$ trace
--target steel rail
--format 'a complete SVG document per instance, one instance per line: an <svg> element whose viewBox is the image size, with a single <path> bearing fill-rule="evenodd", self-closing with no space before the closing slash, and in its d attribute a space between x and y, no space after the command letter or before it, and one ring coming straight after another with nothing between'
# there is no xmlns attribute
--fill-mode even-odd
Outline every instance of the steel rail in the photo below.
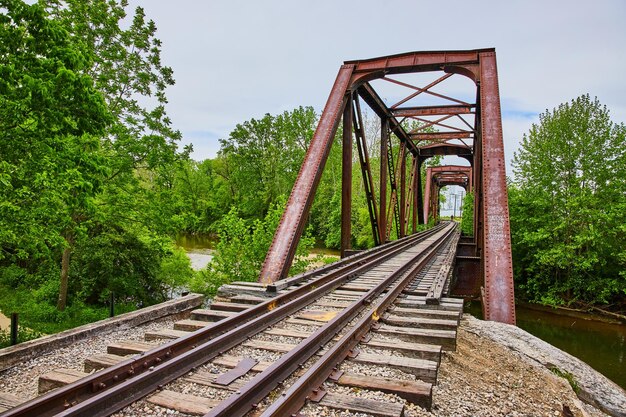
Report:
<svg viewBox="0 0 626 417"><path fill-rule="evenodd" d="M441 229L444 225L440 224L431 228L394 241L387 242L378 246L350 256L333 263L324 266L320 268L277 281L271 284L268 284L266 288L268 292L277 292L289 286L300 283L319 275L332 271L339 266L344 266L361 259L376 254L382 251L400 244L418 239L426 238Z"/></svg>
<svg viewBox="0 0 626 417"><path fill-rule="evenodd" d="M441 231L442 235L424 249L403 264L360 298L352 303L341 312L269 367L251 380L232 395L212 409L205 417L237 417L246 415L251 410L276 387L317 352L322 347L327 343L352 320L356 317L381 294L407 271L411 272L385 296L384 300L366 318L370 320L378 320L380 315L414 277L416 272L423 268L430 259L435 255L457 228L452 225L448 225ZM357 327L359 334L368 331L369 327L365 328ZM345 344L344 337L338 343ZM291 415L280 412L280 416ZM311 368L318 368L318 363Z"/></svg>
<svg viewBox="0 0 626 417"><path fill-rule="evenodd" d="M379 251L373 251L366 256L344 265L300 287L243 311L236 315L222 320L204 329L170 342L68 385L43 395L0 414L2 417L70 415L99 416L112 412L151 392L146 388L139 390L132 388L141 379L140 385L149 385L152 390L197 366L220 354L229 344L236 345L238 340L242 340L263 330L262 324L266 327L288 315L290 311L313 301L325 291L330 291L335 287L341 285L356 274L364 272L400 252L435 233L440 228L434 228L429 230L389 244ZM114 390L126 393L126 397L115 410L111 411L111 407L103 407L101 403L114 403L107 399L107 395L113 395ZM187 363L182 372L178 371L179 363Z"/></svg>
<svg viewBox="0 0 626 417"><path fill-rule="evenodd" d="M411 266L409 272L400 280L396 282L368 313L363 315L353 327L318 360L316 364L307 371L263 412L260 417L278 417L294 415L303 407L307 399L317 390L318 399L326 395L320 387L331 375L339 364L344 360L368 332L417 274L438 252L447 241L453 243L453 237L459 227L455 225L438 241L429 253Z"/></svg>

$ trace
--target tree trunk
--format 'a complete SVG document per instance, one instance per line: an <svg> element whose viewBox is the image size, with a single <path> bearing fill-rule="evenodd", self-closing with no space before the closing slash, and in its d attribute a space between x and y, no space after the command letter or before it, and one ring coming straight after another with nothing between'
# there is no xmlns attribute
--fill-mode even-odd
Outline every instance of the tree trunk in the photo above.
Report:
<svg viewBox="0 0 626 417"><path fill-rule="evenodd" d="M67 245L64 249L62 255L61 269L60 280L60 287L59 296L57 304L57 309L62 312L65 309L67 302L68 285L69 277L69 272L70 260L72 248L72 239L67 237L66 238Z"/></svg>

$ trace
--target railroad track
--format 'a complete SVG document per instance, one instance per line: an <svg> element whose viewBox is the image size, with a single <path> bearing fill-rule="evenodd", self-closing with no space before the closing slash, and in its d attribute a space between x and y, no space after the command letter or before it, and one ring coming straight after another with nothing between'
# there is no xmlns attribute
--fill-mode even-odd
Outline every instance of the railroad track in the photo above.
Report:
<svg viewBox="0 0 626 417"><path fill-rule="evenodd" d="M145 333L147 343L123 342L108 345L107 353L87 358L84 372L56 370L39 378L40 391L52 390L32 400L10 409L0 416L89 416L126 415L145 402L186 415L229 416L262 416L321 415L320 406L380 416L402 416L406 401L429 409L442 349L455 349L457 327L462 309L462 301L445 297L459 234L456 223L443 223L437 227L350 257L320 269L281 281L265 288L254 284L224 287L221 301L214 301L209 310L195 310L190 319L177 322L173 330ZM376 400L353 394L359 392L371 392ZM387 376L378 375L383 368ZM155 339L163 343L155 347Z"/></svg>

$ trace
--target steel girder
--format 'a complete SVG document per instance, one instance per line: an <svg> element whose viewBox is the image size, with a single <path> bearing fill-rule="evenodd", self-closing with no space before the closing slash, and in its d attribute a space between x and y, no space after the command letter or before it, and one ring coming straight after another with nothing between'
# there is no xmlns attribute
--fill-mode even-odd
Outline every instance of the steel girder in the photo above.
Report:
<svg viewBox="0 0 626 417"><path fill-rule="evenodd" d="M349 248L350 236L351 190L348 184L351 180L352 144L354 115L353 102L357 95L380 117L384 127L383 136L393 133L416 161L415 183L420 184L420 167L424 160L435 155L457 155L470 161L475 192L475 235L476 251L481 258L481 269L484 279L484 293L483 306L486 319L515 324L514 298L508 210L504 164L504 155L495 50L489 49L458 51L415 52L362 60L348 61L341 67L323 112L261 271L260 282L267 283L286 277L305 224L337 128L343 116L344 122L343 140L342 241L342 253ZM380 242L389 226L387 214L393 207L387 204L387 184L381 174L379 210L376 210L372 178L367 163L363 162L365 180L370 191L370 202L373 231ZM476 103L470 103L436 93L430 89L454 74L458 74L470 78L477 86ZM410 118L421 121L427 116L441 116L430 125L448 128L443 122L452 117L458 117L467 125L467 129L454 129L436 134L429 132L407 132L398 118ZM412 205L415 223L423 218L421 185L411 192L406 192L405 178L401 175L399 189L402 200L398 202L402 230L407 225L406 208ZM409 96L388 108L369 82L377 79L392 82L414 90ZM426 87L416 87L388 77L397 74L442 71L444 75ZM455 104L444 106L400 106L420 94L427 94L449 100ZM475 114L474 127L467 123L460 115ZM381 169L391 165L389 158L381 157Z"/></svg>

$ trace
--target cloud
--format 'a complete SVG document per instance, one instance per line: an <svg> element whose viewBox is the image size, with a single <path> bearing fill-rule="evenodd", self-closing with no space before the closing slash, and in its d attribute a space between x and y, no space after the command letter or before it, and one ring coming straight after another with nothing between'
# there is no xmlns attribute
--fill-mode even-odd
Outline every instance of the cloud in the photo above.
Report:
<svg viewBox="0 0 626 417"><path fill-rule="evenodd" d="M421 0L398 0L387 2L376 0L346 1L286 2L277 0L213 2L179 0L173 8L170 0L131 0L131 6L141 5L156 23L159 37L163 42L163 62L173 67L177 84L168 90L169 112L176 127L184 132L212 131L214 136L188 137L195 145L197 158L210 157L219 147L217 138L226 136L236 124L267 113L275 113L301 105L311 105L321 112L342 61L420 50L469 49L496 47L504 131L508 160L522 133L528 130L538 114L585 93L596 96L607 105L615 121L626 122L625 88L622 75L626 72L626 56L624 52L626 1L606 0L600 3L567 0L510 2L486 0L479 3L456 0L447 1L445 11L439 3Z"/></svg>

